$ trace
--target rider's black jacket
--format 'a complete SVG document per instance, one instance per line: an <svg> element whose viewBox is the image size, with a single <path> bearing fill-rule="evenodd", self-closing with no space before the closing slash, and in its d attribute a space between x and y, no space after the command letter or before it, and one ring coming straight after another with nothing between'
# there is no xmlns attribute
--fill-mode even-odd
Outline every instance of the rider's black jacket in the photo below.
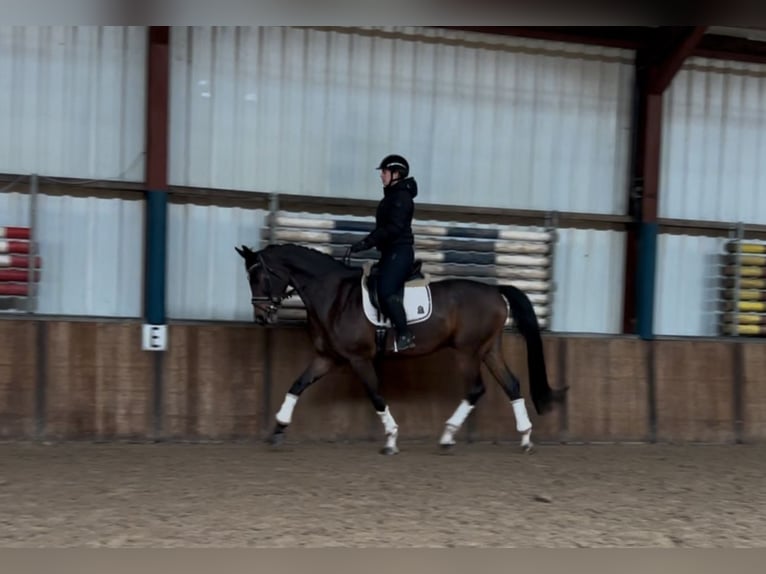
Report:
<svg viewBox="0 0 766 574"><path fill-rule="evenodd" d="M401 180L397 180L384 189L384 196L379 203L376 212L376 227L365 239L366 243L382 252L395 245L412 245L414 240L411 226L414 212L414 199L418 193L417 184L414 178L408 177Z"/></svg>

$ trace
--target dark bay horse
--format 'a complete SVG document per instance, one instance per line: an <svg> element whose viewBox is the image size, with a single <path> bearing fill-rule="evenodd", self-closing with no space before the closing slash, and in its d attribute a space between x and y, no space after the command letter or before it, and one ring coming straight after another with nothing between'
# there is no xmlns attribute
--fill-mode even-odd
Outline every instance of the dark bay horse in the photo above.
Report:
<svg viewBox="0 0 766 574"><path fill-rule="evenodd" d="M282 301L295 293L302 299L307 312L308 329L316 352L310 363L289 389L276 416L276 425L269 439L272 444L281 444L300 395L311 385L342 364L347 363L361 380L385 430L386 442L382 454L397 454L398 426L378 388L377 360L392 355L392 336L369 315L370 300L366 298L366 271L338 260L318 250L293 244L281 244L254 251L244 245L236 250L243 259L251 291L254 321L259 324L274 324ZM526 342L531 398L538 414L548 412L556 402L563 402L567 388L553 391L548 382L539 325L531 301L522 291L512 286L495 286L467 279L444 279L419 287L408 287L405 302L409 321L414 304L425 318L411 323L417 347L398 353L402 356L426 355L444 347L453 348L459 374L470 389L447 422L439 443L445 449L455 444L454 436L485 391L480 369L483 362L503 389L511 402L523 451L532 451L531 425L518 380L506 365L502 353L502 337L505 323L510 313Z"/></svg>

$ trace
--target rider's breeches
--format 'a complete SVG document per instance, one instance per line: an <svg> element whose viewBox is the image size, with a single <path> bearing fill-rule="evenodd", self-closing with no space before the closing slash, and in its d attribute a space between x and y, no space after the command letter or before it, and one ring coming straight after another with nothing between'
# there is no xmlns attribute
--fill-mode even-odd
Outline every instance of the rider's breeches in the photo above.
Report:
<svg viewBox="0 0 766 574"><path fill-rule="evenodd" d="M392 247L381 255L379 263L379 281L378 290L379 300L384 308L384 312L391 320L398 330L406 327L406 316L401 299L396 296L411 273L414 260L414 250L412 245L400 245Z"/></svg>

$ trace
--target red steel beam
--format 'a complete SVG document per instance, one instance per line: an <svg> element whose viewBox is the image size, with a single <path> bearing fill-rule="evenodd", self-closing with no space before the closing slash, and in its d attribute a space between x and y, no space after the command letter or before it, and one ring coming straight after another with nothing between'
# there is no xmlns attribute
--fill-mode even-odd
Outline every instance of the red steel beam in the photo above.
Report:
<svg viewBox="0 0 766 574"><path fill-rule="evenodd" d="M696 45L704 35L704 27L696 27L680 32L671 29L658 31L653 42L636 53L636 94L634 121L635 138L632 155L631 215L634 219L628 230L624 276L623 333L638 333L650 339L653 335L654 282L656 261L657 221L658 217L663 101L663 94L687 57L691 55Z"/></svg>
<svg viewBox="0 0 766 574"><path fill-rule="evenodd" d="M168 134L169 74L170 76L169 50L170 28L166 26L151 26L149 30L149 48L148 53L146 135L146 189L162 190L167 188Z"/></svg>
<svg viewBox="0 0 766 574"><path fill-rule="evenodd" d="M144 315L147 323L164 325L165 317L167 226L169 110L170 42L170 26L151 26L148 33L149 37L147 84L146 137L145 210L144 253Z"/></svg>
<svg viewBox="0 0 766 574"><path fill-rule="evenodd" d="M633 175L641 182L641 208L639 214L642 221L653 222L657 220L660 167L663 94L687 58L691 56L704 35L707 27L703 26L693 27L667 27L656 30L650 43L636 53L636 81L639 92L637 104L639 108L636 116L638 133Z"/></svg>
<svg viewBox="0 0 766 574"><path fill-rule="evenodd" d="M661 60L649 68L649 93L654 94L662 94L666 90L686 59L693 54L694 50L704 36L707 26L695 26L681 32L678 38L673 41L671 46L665 54L661 56Z"/></svg>
<svg viewBox="0 0 766 574"><path fill-rule="evenodd" d="M658 202L660 174L661 140L663 100L663 94L649 91L644 98L644 119L642 143L643 167L640 176L643 182L643 191L640 214L642 220L646 222L656 222L658 213Z"/></svg>

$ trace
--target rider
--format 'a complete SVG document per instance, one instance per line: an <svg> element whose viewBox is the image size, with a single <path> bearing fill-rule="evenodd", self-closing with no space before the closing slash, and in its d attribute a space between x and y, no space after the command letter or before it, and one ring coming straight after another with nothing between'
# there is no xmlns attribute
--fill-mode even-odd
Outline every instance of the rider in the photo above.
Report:
<svg viewBox="0 0 766 574"><path fill-rule="evenodd" d="M414 338L408 326L402 299L399 293L412 270L414 259L414 240L411 227L414 210L414 199L418 193L416 180L409 175L409 165L406 159L399 155L391 154L382 159L378 167L383 185L384 196L379 203L376 212L376 228L364 238L351 246L351 253L362 251L375 247L380 253L378 293L384 312L391 320L395 327L397 335L396 342L399 351L415 347Z"/></svg>

